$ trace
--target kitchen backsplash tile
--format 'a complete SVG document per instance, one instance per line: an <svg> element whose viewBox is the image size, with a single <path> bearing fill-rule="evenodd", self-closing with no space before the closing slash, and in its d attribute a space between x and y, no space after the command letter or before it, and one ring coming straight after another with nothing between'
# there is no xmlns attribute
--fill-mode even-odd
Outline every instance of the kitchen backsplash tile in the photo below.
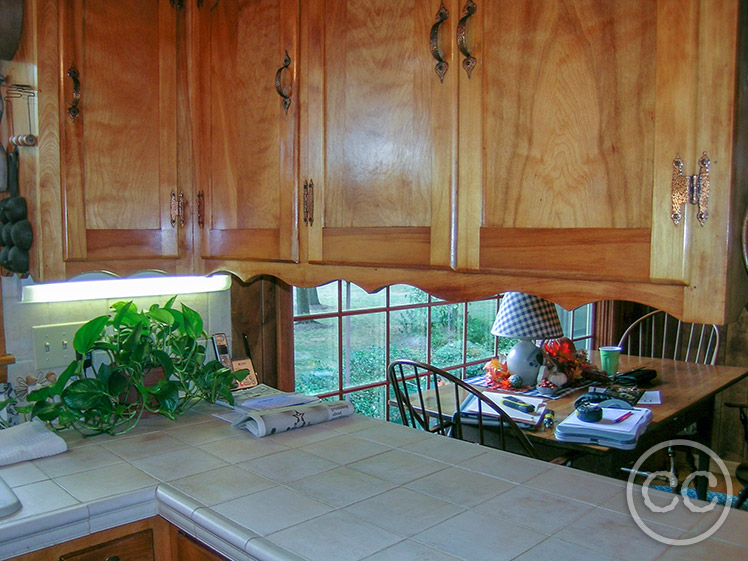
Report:
<svg viewBox="0 0 748 561"><path fill-rule="evenodd" d="M23 402L26 393L49 382L46 376L48 371L35 369L32 343L31 328L38 325L84 321L109 312L109 307L115 302L124 298L52 303L21 303L22 287L32 281L15 277L2 277L3 313L7 352L15 357L16 363L8 367L8 381L13 384L19 401ZM231 316L230 289L218 292L180 295L176 302L185 304L199 312L203 316L207 333L225 333L231 342ZM136 297L132 300L139 308L146 308L155 303L164 303L170 296ZM63 369L54 369L55 374L59 374Z"/></svg>

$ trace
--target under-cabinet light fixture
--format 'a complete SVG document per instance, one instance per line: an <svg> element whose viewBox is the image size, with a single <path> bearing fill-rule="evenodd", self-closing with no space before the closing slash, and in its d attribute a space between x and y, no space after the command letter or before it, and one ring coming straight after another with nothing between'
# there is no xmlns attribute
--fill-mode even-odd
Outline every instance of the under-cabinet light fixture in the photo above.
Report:
<svg viewBox="0 0 748 561"><path fill-rule="evenodd" d="M22 288L22 303L58 302L103 299L128 298L134 297L213 292L225 290L231 287L231 276L219 274L207 277L195 276L164 276L140 278L116 278L104 280L89 280L27 285Z"/></svg>

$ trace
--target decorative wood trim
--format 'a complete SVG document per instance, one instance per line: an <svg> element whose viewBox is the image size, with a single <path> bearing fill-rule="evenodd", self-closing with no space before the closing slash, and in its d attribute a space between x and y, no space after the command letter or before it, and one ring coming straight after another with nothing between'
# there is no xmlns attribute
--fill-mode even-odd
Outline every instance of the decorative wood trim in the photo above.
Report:
<svg viewBox="0 0 748 561"><path fill-rule="evenodd" d="M323 255L325 263L348 263L382 265L395 265L407 262L409 266L420 267L429 267L431 256L431 227L373 227L371 228L325 228L322 233ZM361 249L357 252L356 247Z"/></svg>
<svg viewBox="0 0 748 561"><path fill-rule="evenodd" d="M575 228L562 229L492 228L483 227L480 233L480 267L482 271L499 270L519 274L587 279L600 279L622 281L647 282L649 278L650 235L649 229Z"/></svg>

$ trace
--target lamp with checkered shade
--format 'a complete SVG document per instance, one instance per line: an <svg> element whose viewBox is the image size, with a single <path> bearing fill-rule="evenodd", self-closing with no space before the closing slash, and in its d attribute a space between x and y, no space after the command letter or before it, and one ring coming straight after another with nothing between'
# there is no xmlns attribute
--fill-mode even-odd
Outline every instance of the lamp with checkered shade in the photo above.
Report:
<svg viewBox="0 0 748 561"><path fill-rule="evenodd" d="M517 292L508 292L503 294L499 310L491 332L494 336L521 339L507 355L507 366L510 373L520 375L524 385L535 385L538 371L543 362L542 351L532 342L536 340L553 339L563 337L563 330L554 304L542 298L533 295Z"/></svg>

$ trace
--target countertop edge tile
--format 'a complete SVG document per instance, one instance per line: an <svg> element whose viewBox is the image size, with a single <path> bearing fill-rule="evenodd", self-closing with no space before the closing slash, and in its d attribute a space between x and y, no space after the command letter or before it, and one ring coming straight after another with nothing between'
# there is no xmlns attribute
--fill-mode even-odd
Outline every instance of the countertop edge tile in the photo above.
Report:
<svg viewBox="0 0 748 561"><path fill-rule="evenodd" d="M201 528L207 532L214 534L218 538L243 551L245 550L246 543L253 538L259 537L259 535L216 512L206 507L197 508L193 513L192 518L197 528Z"/></svg>
<svg viewBox="0 0 748 561"><path fill-rule="evenodd" d="M193 513L199 508L206 506L184 493L165 483L161 483L156 488L155 498L159 505L165 505L179 513L187 518L192 519Z"/></svg>
<svg viewBox="0 0 748 561"><path fill-rule="evenodd" d="M14 557L61 543L69 540L86 536L90 534L90 525L86 514L85 519L81 519L65 524L52 527L43 527L33 532L29 532L15 537L11 540L0 543L0 558L4 559Z"/></svg>
<svg viewBox="0 0 748 561"><path fill-rule="evenodd" d="M196 524L193 536L206 545L233 561L253 561L246 552L243 547L239 548L222 539L212 532L207 530L201 526Z"/></svg>
<svg viewBox="0 0 748 561"><path fill-rule="evenodd" d="M185 516L180 512L162 503L157 503L157 514L169 522L190 535L195 536L196 532L196 528L195 524L191 518Z"/></svg>
<svg viewBox="0 0 748 561"><path fill-rule="evenodd" d="M308 561L307 559L289 551L263 537L251 538L244 547L248 554L254 558L261 559L264 561Z"/></svg>

